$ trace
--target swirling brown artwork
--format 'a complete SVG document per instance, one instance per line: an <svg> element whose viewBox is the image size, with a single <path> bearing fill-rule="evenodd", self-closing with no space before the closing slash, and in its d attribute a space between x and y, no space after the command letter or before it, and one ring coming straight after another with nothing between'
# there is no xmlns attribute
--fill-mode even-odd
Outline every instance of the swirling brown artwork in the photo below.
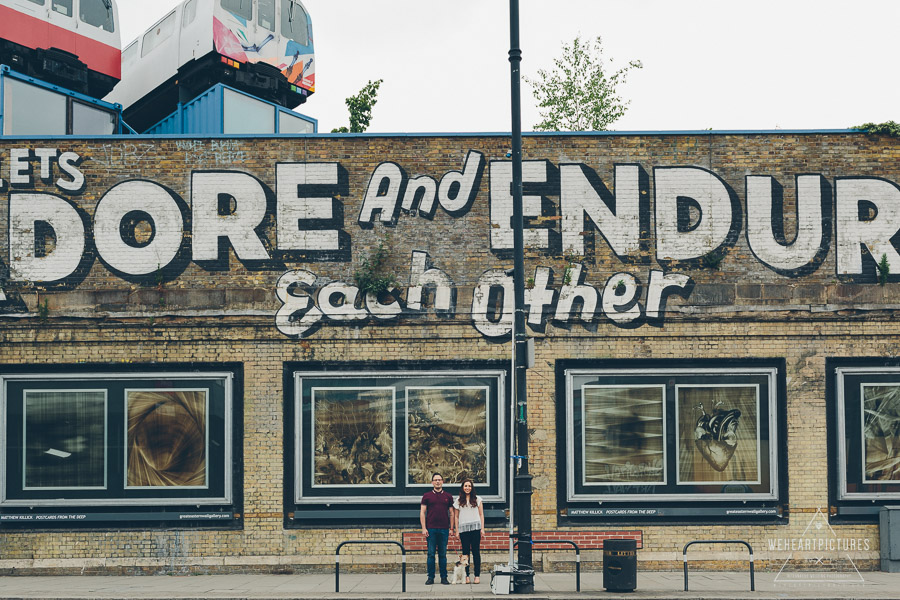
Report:
<svg viewBox="0 0 900 600"><path fill-rule="evenodd" d="M315 437L315 463L314 484L319 485L388 485L393 483L393 392L386 389L333 389L322 388L314 390Z"/></svg>
<svg viewBox="0 0 900 600"><path fill-rule="evenodd" d="M127 485L131 487L193 487L206 485L206 393L202 391L130 391L127 398L127 456L128 462Z"/></svg>
<svg viewBox="0 0 900 600"><path fill-rule="evenodd" d="M471 478L477 483L487 483L487 390L478 388L422 388L409 390L408 436L409 440L409 465L408 484L429 484L433 472L441 472L446 483L458 483L464 478Z"/></svg>

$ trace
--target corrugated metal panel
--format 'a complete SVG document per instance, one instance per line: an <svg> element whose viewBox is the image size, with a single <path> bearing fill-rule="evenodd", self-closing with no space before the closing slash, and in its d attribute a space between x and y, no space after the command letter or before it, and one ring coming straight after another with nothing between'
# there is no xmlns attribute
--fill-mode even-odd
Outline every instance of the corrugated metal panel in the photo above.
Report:
<svg viewBox="0 0 900 600"><path fill-rule="evenodd" d="M152 135L161 134L194 134L198 135L213 134L221 134L223 130L222 102L223 90L223 84L217 84L183 106L180 111L174 112L143 133Z"/></svg>

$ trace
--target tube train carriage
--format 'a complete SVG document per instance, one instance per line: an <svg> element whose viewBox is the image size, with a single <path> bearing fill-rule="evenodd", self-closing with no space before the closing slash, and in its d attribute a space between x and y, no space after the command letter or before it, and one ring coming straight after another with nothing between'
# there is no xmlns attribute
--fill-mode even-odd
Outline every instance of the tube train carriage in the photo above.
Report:
<svg viewBox="0 0 900 600"><path fill-rule="evenodd" d="M299 0L186 0L126 48L122 55L123 82L105 99L125 106L125 120L139 132L145 131L174 111L179 103L186 103L215 84L222 83L289 108L299 105L314 91L315 77L312 27L309 15Z"/></svg>
<svg viewBox="0 0 900 600"><path fill-rule="evenodd" d="M116 4L113 0L0 0L0 62L23 74L101 99L119 82L121 71L121 47Z"/></svg>

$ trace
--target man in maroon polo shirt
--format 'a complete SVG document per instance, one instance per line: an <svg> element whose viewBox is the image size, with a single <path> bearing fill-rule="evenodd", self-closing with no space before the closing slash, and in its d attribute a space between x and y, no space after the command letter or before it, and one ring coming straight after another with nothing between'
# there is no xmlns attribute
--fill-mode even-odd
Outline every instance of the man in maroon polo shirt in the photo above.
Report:
<svg viewBox="0 0 900 600"><path fill-rule="evenodd" d="M446 554L449 535L453 533L449 511L453 508L453 496L443 489L443 479L440 473L434 473L432 477L433 489L424 494L421 501L420 520L423 535L427 537L427 576L426 585L433 585L435 575L435 551L437 551L442 585L449 585Z"/></svg>

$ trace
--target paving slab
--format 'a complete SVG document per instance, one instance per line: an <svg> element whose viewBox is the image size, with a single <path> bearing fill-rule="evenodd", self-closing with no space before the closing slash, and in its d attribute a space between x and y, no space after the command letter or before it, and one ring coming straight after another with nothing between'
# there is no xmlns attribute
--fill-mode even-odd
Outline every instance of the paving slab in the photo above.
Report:
<svg viewBox="0 0 900 600"><path fill-rule="evenodd" d="M334 574L269 575L81 576L0 576L0 600L18 599L41 600L150 600L163 599L184 600L205 599L226 600L343 599L366 600L433 598L453 600L494 598L490 590L490 575L483 577L481 584L439 585L426 586L424 574L408 573L406 593L402 592L401 574L340 574L340 593L336 593ZM756 573L756 591L751 592L748 572L691 572L689 578L689 591L685 593L683 572L638 572L637 590L630 594L604 592L602 573L582 573L581 592L577 592L574 573L537 573L535 577L535 593L527 595L515 594L511 596L532 600L589 599L623 600L675 598L719 599L726 598L762 600L821 599L847 600L856 599L900 599L900 574L873 572L855 574L817 573L787 574L771 572Z"/></svg>

